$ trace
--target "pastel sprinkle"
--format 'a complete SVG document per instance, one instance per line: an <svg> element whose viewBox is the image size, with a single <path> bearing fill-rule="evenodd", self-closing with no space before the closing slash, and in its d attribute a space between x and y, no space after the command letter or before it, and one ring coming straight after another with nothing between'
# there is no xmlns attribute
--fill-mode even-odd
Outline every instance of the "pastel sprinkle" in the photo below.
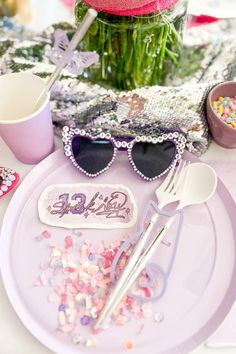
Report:
<svg viewBox="0 0 236 354"><path fill-rule="evenodd" d="M159 323L163 321L164 320L164 316L161 312L157 312L156 314L155 312L154 318L157 323Z"/></svg>
<svg viewBox="0 0 236 354"><path fill-rule="evenodd" d="M88 347L95 347L96 346L96 342L95 339L91 338L87 339L85 342L85 346Z"/></svg>
<svg viewBox="0 0 236 354"><path fill-rule="evenodd" d="M130 340L127 340L124 344L124 348L126 352L132 351L134 348L134 342Z"/></svg>
<svg viewBox="0 0 236 354"><path fill-rule="evenodd" d="M211 103L213 109L219 118L225 123L229 126L233 128L236 128L236 106L235 104L236 100L236 96L234 97L220 97L216 100Z"/></svg>
<svg viewBox="0 0 236 354"><path fill-rule="evenodd" d="M73 246L73 241L71 236L67 236L66 238L65 236L65 248L67 249Z"/></svg>
<svg viewBox="0 0 236 354"><path fill-rule="evenodd" d="M76 236L66 235L59 243L52 240L53 235L48 236L46 232L46 237L42 236L48 242L49 250L49 257L40 263L40 267L43 271L39 275L34 285L51 287L48 296L48 301L56 306L58 315L58 329L64 333L71 336L71 341L75 344L83 343L85 346L89 346L94 341L92 337L84 341L80 334L81 326L87 327L93 335L101 331L94 329L94 325L101 312L104 307L113 285L111 281L111 266L115 256L118 251L118 247L122 246L124 237L122 241L114 240L110 244L107 240L99 244L93 244L87 240L78 240ZM142 319L148 318L154 316L151 303L143 303L127 295L121 302L112 316L109 323L106 328L113 324L117 326L123 326L133 318ZM146 279L143 273L132 286L133 287L129 290L139 297L151 298L154 291L152 284L150 287L140 288L141 281L145 282ZM133 248L129 247L123 254L116 269L116 277L118 277L126 265ZM126 351L132 350L134 346L133 341L127 341Z"/></svg>
<svg viewBox="0 0 236 354"><path fill-rule="evenodd" d="M151 317L152 315L152 310L149 303L144 303L142 306L142 312L144 317L147 318Z"/></svg>
<svg viewBox="0 0 236 354"><path fill-rule="evenodd" d="M42 236L47 239L51 238L52 237L51 233L46 230L42 232Z"/></svg>
<svg viewBox="0 0 236 354"><path fill-rule="evenodd" d="M61 311L65 312L67 308L67 305L61 304L58 309L60 311Z"/></svg>
<svg viewBox="0 0 236 354"><path fill-rule="evenodd" d="M66 320L64 311L60 311L59 314L59 322L61 326L62 324L62 326L66 324Z"/></svg>
<svg viewBox="0 0 236 354"><path fill-rule="evenodd" d="M144 324L142 324L137 332L137 335L139 335L143 332L144 328Z"/></svg>
<svg viewBox="0 0 236 354"><path fill-rule="evenodd" d="M124 325L127 321L127 320L126 316L120 315L119 315L116 320L116 323L119 325Z"/></svg>
<svg viewBox="0 0 236 354"><path fill-rule="evenodd" d="M79 334L75 334L72 339L73 343L77 345L81 343L82 339L82 336Z"/></svg>
<svg viewBox="0 0 236 354"><path fill-rule="evenodd" d="M80 230L76 229L75 229L71 232L78 237L82 236L82 234Z"/></svg>
<svg viewBox="0 0 236 354"><path fill-rule="evenodd" d="M83 316L80 321L83 326L88 326L86 325L90 324L91 318L88 316Z"/></svg>
<svg viewBox="0 0 236 354"><path fill-rule="evenodd" d="M72 324L66 324L62 327L62 331L65 333L69 333L73 331L74 329L74 325Z"/></svg>
<svg viewBox="0 0 236 354"><path fill-rule="evenodd" d="M94 328L93 326L92 330L92 334L96 335L100 333L101 331L101 329L99 328Z"/></svg>

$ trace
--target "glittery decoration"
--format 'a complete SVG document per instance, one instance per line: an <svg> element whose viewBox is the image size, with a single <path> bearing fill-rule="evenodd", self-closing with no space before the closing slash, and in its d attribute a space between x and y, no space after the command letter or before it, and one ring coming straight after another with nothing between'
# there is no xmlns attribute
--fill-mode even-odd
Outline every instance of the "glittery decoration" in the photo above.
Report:
<svg viewBox="0 0 236 354"><path fill-rule="evenodd" d="M134 348L134 342L130 340L127 340L124 344L124 350L127 352L129 352L133 350Z"/></svg>
<svg viewBox="0 0 236 354"><path fill-rule="evenodd" d="M45 287L49 288L48 301L57 308L58 314L58 329L64 333L70 335L72 340L76 344L81 343L82 339L79 334L81 327L86 328L94 335L100 332L94 330L94 326L104 306L109 295L112 283L110 274L111 270L111 265L118 250L117 246L119 246L126 240L115 240L111 243L104 242L99 245L94 245L87 241L82 241L77 245L77 239L67 234L60 244L43 237L44 242L50 242L49 245L51 251L49 259L43 260L40 265L40 272L34 284L35 287ZM126 295L112 316L110 324L122 326L129 322L132 318L141 319L153 317L152 306L150 302L144 303L137 301ZM130 290L139 296L144 295L143 288L138 287L140 282L148 282L144 271L132 286ZM128 249L123 255L117 267L117 276L123 270L130 255L132 249ZM94 346L94 338L87 338L84 343L85 346ZM150 286L145 288L149 292L145 295L148 296L154 292L151 283Z"/></svg>
<svg viewBox="0 0 236 354"><path fill-rule="evenodd" d="M235 20L222 20L212 24L196 27L188 30L184 40L185 46L179 69L175 77L169 77L166 83L169 87L162 87L156 86L119 94L115 92L87 82L81 82L81 78L77 78L64 69L61 79L53 88L51 105L56 134L61 135L62 126L70 124L89 128L94 125L103 129L115 135L129 136L141 133L145 135L158 134L160 128L177 129L186 133L188 150L199 155L207 149L209 142L209 133L206 121L205 102L209 90L219 81L236 80L236 40L235 36L236 26ZM21 34L19 40L13 39L4 32L0 40L0 68L1 73L24 71L30 72L46 78L53 72L54 66L49 63L53 42L55 27L51 26L44 33L33 38L32 34L25 33L24 37L31 38L23 41ZM71 36L75 30L69 25L61 24L61 28L65 30Z"/></svg>

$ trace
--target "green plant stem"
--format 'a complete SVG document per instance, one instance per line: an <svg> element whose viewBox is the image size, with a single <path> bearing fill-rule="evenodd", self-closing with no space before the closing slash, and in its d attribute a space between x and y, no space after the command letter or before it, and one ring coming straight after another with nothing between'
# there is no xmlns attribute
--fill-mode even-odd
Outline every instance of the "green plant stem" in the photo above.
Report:
<svg viewBox="0 0 236 354"><path fill-rule="evenodd" d="M177 66L182 46L182 30L185 18L185 11L173 17L170 8L166 13L165 18L169 18L169 22L164 21L160 13L134 17L123 17L101 13L86 36L81 45L82 50L89 51L97 51L100 56L100 65L88 69L88 76L95 82L113 86L121 90L126 89L131 89L145 85L162 84L164 81L166 73L170 70L171 64ZM78 22L80 22L88 8L77 0L76 7L76 17Z"/></svg>

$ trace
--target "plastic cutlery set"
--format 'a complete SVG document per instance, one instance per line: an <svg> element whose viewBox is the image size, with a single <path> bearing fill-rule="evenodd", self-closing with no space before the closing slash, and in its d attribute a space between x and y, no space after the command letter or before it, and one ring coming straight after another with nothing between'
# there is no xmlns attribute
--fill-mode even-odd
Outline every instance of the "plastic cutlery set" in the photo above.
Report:
<svg viewBox="0 0 236 354"><path fill-rule="evenodd" d="M159 203L159 208L162 209L167 205L178 201L177 211L189 206L204 203L214 195L217 185L217 176L214 170L209 166L203 163L198 163L190 164L185 161L181 161L176 168L175 163L164 181L156 191L156 195ZM155 235L144 251L144 248L149 238L152 229L158 218L158 214L154 214L150 221L137 242L130 257L129 261L111 293L110 297L96 323L95 328L104 327L109 321L110 317L116 308L131 286L143 270L154 254L157 248L170 228L174 221L175 217L170 218L157 235Z"/></svg>

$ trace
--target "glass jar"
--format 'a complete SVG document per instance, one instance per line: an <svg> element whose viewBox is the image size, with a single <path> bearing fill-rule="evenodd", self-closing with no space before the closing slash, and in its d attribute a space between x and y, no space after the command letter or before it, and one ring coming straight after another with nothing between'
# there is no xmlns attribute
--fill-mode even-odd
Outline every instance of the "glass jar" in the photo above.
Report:
<svg viewBox="0 0 236 354"><path fill-rule="evenodd" d="M103 12L99 12L97 19L92 26L81 44L81 51L96 51L100 57L99 65L90 67L85 73L86 77L95 82L103 85L107 87L113 87L122 90L129 90L147 85L163 84L166 76L178 63L180 56L182 45L182 37L186 16L188 0L180 0L172 7L163 11L141 16L119 16ZM75 7L75 15L77 24L80 23L88 8L81 0L77 0Z"/></svg>

